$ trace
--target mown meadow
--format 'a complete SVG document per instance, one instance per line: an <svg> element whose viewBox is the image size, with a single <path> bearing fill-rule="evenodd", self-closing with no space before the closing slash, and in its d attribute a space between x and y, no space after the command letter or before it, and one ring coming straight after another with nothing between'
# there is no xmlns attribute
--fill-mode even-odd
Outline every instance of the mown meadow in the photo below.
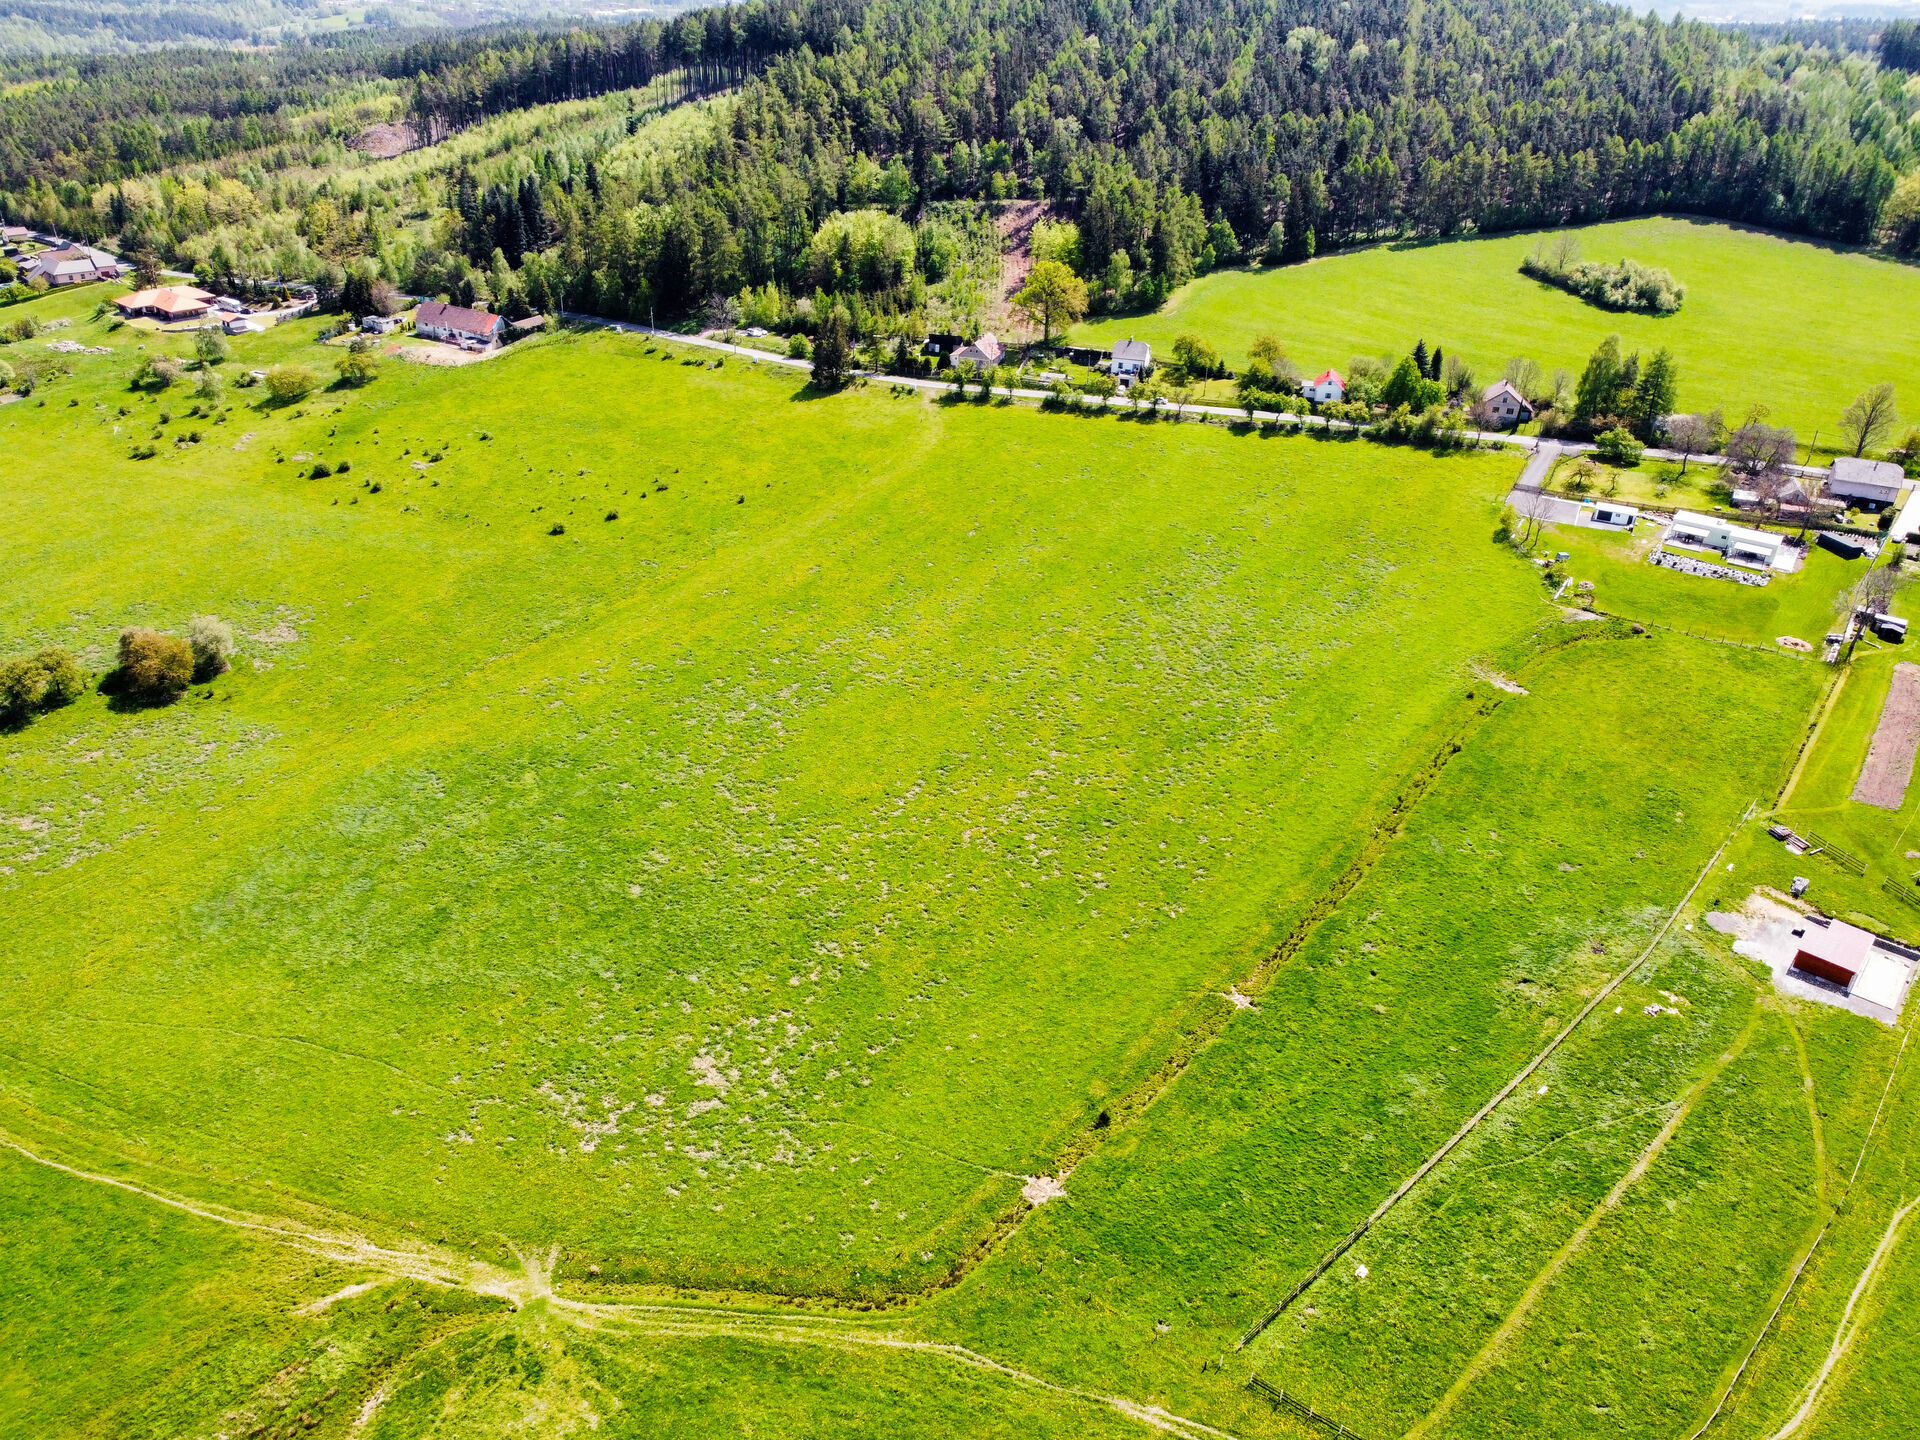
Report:
<svg viewBox="0 0 1920 1440"><path fill-rule="evenodd" d="M873 390L821 402L789 372L718 369L603 334L561 337L458 372L391 364L374 384L274 410L235 390L212 419L125 390L128 353L75 359L76 375L0 412L0 436L18 458L5 629L17 646L66 642L101 661L119 626L219 613L244 637L236 669L165 710L123 711L92 697L9 738L5 908L43 917L47 941L12 957L10 1124L141 1162L180 1186L285 1192L437 1238L545 1235L621 1279L870 1293L926 1287L958 1263L1059 1147L1159 1060L1337 870L1471 679L1468 664L1544 614L1537 580L1486 539L1513 462L926 402ZM243 345L236 367L311 351L299 324ZM159 458L126 458L157 429Z"/></svg>
<svg viewBox="0 0 1920 1440"><path fill-rule="evenodd" d="M1823 1184L1789 1027L1741 970L1679 927L1543 1069L1246 1352L1236 1340L1649 941L1751 804L1772 796L1818 688L1814 665L1687 639L1588 625L1581 641L1516 671L1531 694L1502 698L1366 878L1142 1121L1080 1168L998 1259L951 1297L972 1344L1032 1365L1041 1357L1101 1384L1129 1374L1159 1402L1245 1432L1264 1428L1268 1406L1237 1388L1250 1367L1365 1435L1556 1432L1584 1415L1601 1430L1661 1434L1703 1417L1714 1380L1756 1330L1818 1218ZM1851 1124L1877 1099L1893 1046L1864 1021L1815 1017L1853 1032L1821 1079ZM1682 1121L1613 1208L1601 1203L1677 1114ZM1447 1393L1509 1321L1471 1383ZM1593 1228L1553 1273L1547 1266L1589 1220ZM1723 726L1751 736L1750 747L1722 746Z"/></svg>
<svg viewBox="0 0 1920 1440"><path fill-rule="evenodd" d="M1103 319L1075 327L1074 343L1105 345L1135 335L1166 351L1187 330L1207 336L1230 366L1242 366L1255 336L1277 334L1306 374L1345 366L1355 354L1399 356L1421 339L1462 357L1489 384L1515 355L1577 375L1599 341L1617 332L1626 351L1671 348L1679 368L1679 409L1721 409L1736 425L1755 404L1769 408L1771 424L1791 426L1805 445L1820 431L1834 443L1841 411L1866 386L1888 380L1908 395L1920 381L1920 271L1899 263L1765 232L1680 217L1657 217L1572 229L1586 258L1614 262L1624 256L1670 270L1688 289L1684 306L1670 317L1608 312L1518 271L1539 236L1533 233L1391 245L1318 259L1303 266L1218 272L1182 286L1157 313Z"/></svg>
<svg viewBox="0 0 1920 1440"><path fill-rule="evenodd" d="M0 1151L0 1221L18 1282L0 1309L0 1397L39 1427L85 1416L83 1433L323 1435L864 1433L1138 1433L1107 1397L1161 1405L1247 1435L1294 1433L1242 1386L1254 1369L1367 1434L1665 1433L1703 1416L1838 1192L1892 1068L1897 1035L1848 1015L1803 1012L1691 920L1761 868L1748 807L1774 802L1829 677L1809 658L1570 616L1492 532L1518 460L856 391L820 399L791 372L603 332L555 334L458 370L388 362L376 380L279 407L232 387L216 403L128 389L140 347L186 344L90 319L90 296L33 302L99 354L0 411L11 470L0 649L67 644L103 671L120 627L222 615L241 636L235 668L156 709L97 692L0 737L0 917L35 942L5 952L0 1134L35 1153L202 1203L351 1234L556 1283L453 1289L225 1226ZM1881 1132L1860 1204L1735 1400L1741 1423L1796 1399L1912 1165L1907 1118ZM1729 835L1714 876L1628 984L1379 1227L1244 1352L1234 1340L1649 942ZM1721 631L1762 633L1782 599L1811 614L1851 573L1812 568L1798 590L1733 592ZM238 341L229 372L321 355L306 321ZM1903 1254L1871 1309L1877 1335L1913 1276ZM1020 1190L1066 1158L1065 1193L1030 1211ZM75 1336L116 1337L80 1370Z"/></svg>

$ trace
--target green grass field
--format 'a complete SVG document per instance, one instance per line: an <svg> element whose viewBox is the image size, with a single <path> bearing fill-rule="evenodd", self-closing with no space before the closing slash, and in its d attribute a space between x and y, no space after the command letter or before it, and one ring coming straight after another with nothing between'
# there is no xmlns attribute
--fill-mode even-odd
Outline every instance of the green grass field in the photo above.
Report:
<svg viewBox="0 0 1920 1440"><path fill-rule="evenodd" d="M522 1225L555 1233L624 1277L772 1288L917 1289L948 1269L1063 1141L1141 1074L1340 864L1356 819L1386 803L1414 743L1459 696L1470 660L1540 615L1537 586L1483 538L1505 457L1436 462L1375 451L856 396L829 414L778 375L690 368L613 337L570 339L460 373L395 367L370 390L309 402L302 418L240 406L211 439L153 462L124 460L105 400L0 415L0 438L52 441L8 558L41 578L14 591L10 634L99 648L125 623L222 613L251 637L235 673L162 714L118 716L94 700L35 724L8 762L8 785L35 819L8 842L10 906L68 916L17 972L33 1063L10 1098L19 1109L168 1134L149 1158L468 1238ZM1439 633L1424 618L1473 593L1474 619ZM353 462L347 476L307 480L298 453ZM436 423L448 384L485 424ZM113 984L75 993L71 979L112 953ZM1393 519L1409 503L1446 515L1415 536ZM167 401L134 401L143 428Z"/></svg>
<svg viewBox="0 0 1920 1440"><path fill-rule="evenodd" d="M1721 408L1736 424L1753 404L1768 406L1773 423L1794 427L1804 445L1821 432L1823 447L1834 442L1841 411L1860 389L1883 380L1897 385L1911 417L1920 407L1920 269L1805 241L1691 219L1663 217L1576 229L1586 259L1616 261L1624 255L1671 270L1688 288L1684 307L1670 318L1611 313L1519 273L1518 265L1540 237L1533 233L1374 248L1277 270L1231 270L1192 281L1150 316L1108 318L1075 327L1074 343L1105 345L1134 334L1164 352L1183 330L1205 334L1236 369L1257 334L1275 333L1307 374L1346 366L1354 354L1404 355L1420 339L1463 357L1488 384L1516 354L1577 374L1603 337L1618 332L1627 350L1671 349L1679 362L1681 409Z"/></svg>
<svg viewBox="0 0 1920 1440"><path fill-rule="evenodd" d="M1527 564L1489 539L1519 460L932 401L871 388L821 400L786 372L605 333L552 336L458 370L389 362L374 383L276 407L234 388L215 406L126 388L141 346L185 346L87 318L97 296L34 301L97 354L0 412L11 467L0 651L65 643L104 669L120 627L223 615L242 637L234 670L154 710L95 694L0 737L0 921L21 938L0 957L0 1139L147 1195L0 1153L0 1230L15 1278L0 1300L0 1402L28 1433L292 1436L1143 1433L1137 1407L1156 1405L1243 1436L1297 1433L1242 1387L1253 1367L1364 1433L1675 1432L1731 1376L1885 1086L1899 1037L1838 1011L1800 1015L1712 938L1677 928L1565 1048L1357 1249L1379 1283L1338 1267L1244 1353L1232 1341L1648 942L1751 803L1772 804L1829 676L1811 659L1567 618ZM1916 1154L1908 1120L1881 1133L1864 1200L1736 1408L1768 1416L1807 1379ZM1759 635L1851 583L1837 560L1769 591L1730 591L1705 631ZM301 322L239 341L230 371L324 355ZM1689 604L1685 578L1644 567L1636 617ZM1912 1272L1892 1267L1872 1325L1885 1329ZM1066 1191L1033 1210L1021 1188L1045 1174ZM1751 824L1727 854L1759 870ZM84 1364L75 1337L113 1336Z"/></svg>

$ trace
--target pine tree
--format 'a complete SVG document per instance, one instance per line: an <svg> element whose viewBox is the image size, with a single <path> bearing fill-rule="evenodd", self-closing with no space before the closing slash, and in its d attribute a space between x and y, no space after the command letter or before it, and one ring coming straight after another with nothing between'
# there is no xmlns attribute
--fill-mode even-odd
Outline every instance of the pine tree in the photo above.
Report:
<svg viewBox="0 0 1920 1440"><path fill-rule="evenodd" d="M1437 344L1432 352L1425 377L1431 380L1438 381L1442 378L1443 349Z"/></svg>
<svg viewBox="0 0 1920 1440"><path fill-rule="evenodd" d="M825 391L837 390L847 383L850 351L846 325L837 305L829 311L814 346L812 382L815 388Z"/></svg>
<svg viewBox="0 0 1920 1440"><path fill-rule="evenodd" d="M1620 377L1623 367L1620 352L1620 338L1617 334L1608 336L1591 356L1576 387L1574 417L1577 423L1585 425L1612 412L1618 398Z"/></svg>
<svg viewBox="0 0 1920 1440"><path fill-rule="evenodd" d="M519 196L519 205L523 220L526 248L536 250L544 249L551 235L551 228L538 180L533 176L527 176L522 183Z"/></svg>
<svg viewBox="0 0 1920 1440"><path fill-rule="evenodd" d="M1643 440L1652 441L1662 420L1673 411L1677 400L1677 368L1669 350L1662 346L1649 360L1639 376L1633 392L1630 415L1636 431Z"/></svg>
<svg viewBox="0 0 1920 1440"><path fill-rule="evenodd" d="M1411 353L1415 368L1420 378L1426 378L1428 373L1428 352L1423 338L1418 340Z"/></svg>

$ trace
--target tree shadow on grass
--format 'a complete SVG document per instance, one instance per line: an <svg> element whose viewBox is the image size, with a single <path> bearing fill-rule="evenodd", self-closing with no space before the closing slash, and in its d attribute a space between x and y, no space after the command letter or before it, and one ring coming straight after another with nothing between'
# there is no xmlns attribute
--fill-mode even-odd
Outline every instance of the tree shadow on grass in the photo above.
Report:
<svg viewBox="0 0 1920 1440"><path fill-rule="evenodd" d="M129 686L121 672L116 669L106 673L95 687L97 693L106 698L109 711L116 714L135 713L165 708L173 704L186 693L187 686L179 691L159 692L136 690Z"/></svg>

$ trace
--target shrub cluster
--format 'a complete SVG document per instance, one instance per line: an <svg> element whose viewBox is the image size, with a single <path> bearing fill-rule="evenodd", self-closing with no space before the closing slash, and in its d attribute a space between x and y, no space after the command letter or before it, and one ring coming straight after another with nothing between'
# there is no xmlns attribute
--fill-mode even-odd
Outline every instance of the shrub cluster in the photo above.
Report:
<svg viewBox="0 0 1920 1440"><path fill-rule="evenodd" d="M1605 309L1659 315L1676 313L1685 299L1685 288L1669 271L1624 258L1616 266L1579 260L1577 243L1570 244L1567 236L1551 246L1542 241L1519 267L1524 274L1571 292L1589 303Z"/></svg>
<svg viewBox="0 0 1920 1440"><path fill-rule="evenodd" d="M122 692L143 700L160 701L170 699L182 692L192 683L195 653L187 641L161 632L130 627L122 631L119 641L117 683Z"/></svg>
<svg viewBox="0 0 1920 1440"><path fill-rule="evenodd" d="M72 655L63 648L45 648L30 656L15 657L0 662L0 723L12 726L23 724L37 714L72 703L85 689L86 675Z"/></svg>
<svg viewBox="0 0 1920 1440"><path fill-rule="evenodd" d="M192 654L194 679L203 681L228 670L234 646L233 632L229 625L214 616L199 616L190 621L188 643Z"/></svg>

